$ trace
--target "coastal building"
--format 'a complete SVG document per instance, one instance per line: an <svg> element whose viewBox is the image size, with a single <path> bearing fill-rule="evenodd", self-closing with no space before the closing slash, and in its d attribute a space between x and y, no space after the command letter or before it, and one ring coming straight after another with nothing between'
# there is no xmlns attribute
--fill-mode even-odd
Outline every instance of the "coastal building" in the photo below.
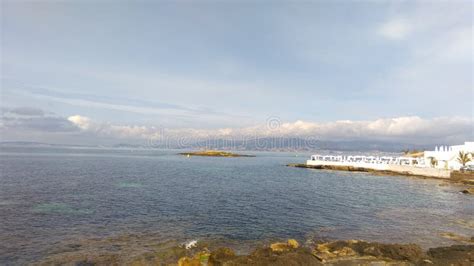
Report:
<svg viewBox="0 0 474 266"><path fill-rule="evenodd" d="M466 165L474 165L474 142L466 142L462 145L446 146L435 147L435 151L425 151L416 156L376 156L354 155L350 156L340 155L313 155L307 162L307 166L352 167L366 168L368 169L418 173L424 175L431 175L441 177L449 176L450 170L458 170L464 165L458 160L460 152L464 153L471 161L467 162Z"/></svg>
<svg viewBox="0 0 474 266"><path fill-rule="evenodd" d="M428 167L443 169L455 170L459 170L462 166L458 159L460 152L467 154L472 161L466 163L466 165L474 164L474 160L473 156L474 152L474 142L466 142L462 145L444 146L437 146L434 151L425 151L423 155L425 161L428 165Z"/></svg>

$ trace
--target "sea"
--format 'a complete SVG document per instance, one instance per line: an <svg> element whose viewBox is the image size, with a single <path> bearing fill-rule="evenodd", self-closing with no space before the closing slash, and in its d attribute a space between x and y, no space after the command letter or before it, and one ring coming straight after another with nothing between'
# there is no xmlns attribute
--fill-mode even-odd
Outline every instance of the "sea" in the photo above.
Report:
<svg viewBox="0 0 474 266"><path fill-rule="evenodd" d="M59 253L77 242L76 248L90 248L105 238L113 248L113 242L130 240L135 250L146 249L149 241L168 241L173 238L178 243L189 241L215 241L232 245L243 252L254 243L262 243L293 238L304 243L323 240L354 239L392 243L415 243L425 248L459 243L445 235L474 236L474 197L459 192L461 188L438 180L412 178L404 176L391 176L287 167L288 163L304 163L311 154L298 152L240 152L257 156L232 158L185 156L177 154L183 150L131 149L2 145L0 149L0 265L30 264Z"/></svg>

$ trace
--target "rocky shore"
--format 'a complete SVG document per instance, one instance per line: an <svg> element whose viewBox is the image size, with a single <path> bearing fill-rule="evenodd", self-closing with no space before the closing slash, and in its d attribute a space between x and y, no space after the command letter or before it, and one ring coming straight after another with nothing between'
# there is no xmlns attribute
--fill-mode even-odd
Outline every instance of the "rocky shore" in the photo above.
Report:
<svg viewBox="0 0 474 266"><path fill-rule="evenodd" d="M441 180L444 182L456 184L464 186L464 188L459 191L465 194L469 194L474 195L474 173L470 173L455 171L452 172L450 178L439 178L431 176L417 175L407 172L398 172L386 170L377 170L368 168L348 166L321 165L294 164L287 164L288 167L304 168L311 169L328 170L341 171L358 172L362 172L369 173L375 175L402 176L412 177L416 178L427 179L432 179Z"/></svg>
<svg viewBox="0 0 474 266"><path fill-rule="evenodd" d="M286 242L280 242L274 243L267 247L258 248L248 255L236 255L232 249L226 248L220 248L212 252L206 251L197 252L194 256L190 257L186 256L179 259L178 266L191 266L206 265L213 266L224 265L228 266L241 265L279 265L283 266L290 265L407 265L473 265L474 261L474 245L456 245L448 247L433 248L424 253L417 244L391 244L373 243L362 241L353 240L345 241L338 241L323 243L312 246L301 247L295 239L290 239Z"/></svg>
<svg viewBox="0 0 474 266"><path fill-rule="evenodd" d="M359 172L364 172L373 174L384 175L409 176L423 178L430 178L439 179L441 178L429 177L431 176L416 175L406 172L398 172L386 170L377 170L368 168L348 166L321 165L294 164L288 164L286 165L290 167L305 168L311 169L330 170L340 171Z"/></svg>
<svg viewBox="0 0 474 266"><path fill-rule="evenodd" d="M398 265L463 265L470 266L474 264L474 245L455 245L446 247L431 248L425 252L417 244L388 244L355 240L337 241L301 245L294 238L284 242L277 242L269 245L258 247L248 254L237 254L233 249L226 247L213 248L205 243L194 243L192 245L169 246L165 248L160 248L137 255L110 252L102 254L81 253L77 254L72 253L58 254L37 264L39 265L166 265L189 266L201 266L267 265L285 266L298 265Z"/></svg>

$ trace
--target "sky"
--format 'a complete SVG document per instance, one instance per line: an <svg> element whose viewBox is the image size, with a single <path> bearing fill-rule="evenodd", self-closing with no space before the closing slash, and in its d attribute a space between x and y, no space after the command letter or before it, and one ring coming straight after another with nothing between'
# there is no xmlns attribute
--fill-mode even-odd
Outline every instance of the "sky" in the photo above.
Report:
<svg viewBox="0 0 474 266"><path fill-rule="evenodd" d="M473 40L473 1L253 1L19 1L3 0L1 4L1 112L0 133L3 141L37 141L53 143L86 144L147 141L158 136L229 137L251 135L258 137L271 135L304 136L330 140L382 140L415 143L431 143L452 144L474 139Z"/></svg>

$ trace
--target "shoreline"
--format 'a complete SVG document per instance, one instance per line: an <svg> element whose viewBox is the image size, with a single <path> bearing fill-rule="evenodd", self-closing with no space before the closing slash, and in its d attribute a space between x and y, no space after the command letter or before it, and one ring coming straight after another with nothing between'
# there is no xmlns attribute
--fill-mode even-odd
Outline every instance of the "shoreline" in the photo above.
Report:
<svg viewBox="0 0 474 266"><path fill-rule="evenodd" d="M394 243L369 242L361 240L347 240L321 241L301 243L294 239L287 240L260 245L242 254L227 246L217 245L204 241L192 241L180 243L157 245L153 248L147 246L140 250L129 250L125 247L121 250L111 250L103 246L99 249L93 245L81 251L68 251L53 254L33 263L35 265L56 265L60 264L85 265L103 264L112 265L167 265L188 266L209 265L207 266L229 265L470 265L474 260L474 244L460 244L436 247L423 250L418 244L406 243L402 244ZM115 246L112 241L109 246ZM126 246L131 243L122 243ZM472 237L470 242L474 243Z"/></svg>
<svg viewBox="0 0 474 266"><path fill-rule="evenodd" d="M287 167L292 167L309 169L326 170L337 171L356 172L360 172L367 173L375 175L398 176L412 177L420 179L431 179L445 182L455 184L462 185L467 188L460 192L467 194L474 194L474 173L462 173L452 172L450 178L443 178L432 176L413 174L409 172L405 171L380 170L369 168L349 166L323 165L310 165L304 164L292 163L290 164L286 164Z"/></svg>

